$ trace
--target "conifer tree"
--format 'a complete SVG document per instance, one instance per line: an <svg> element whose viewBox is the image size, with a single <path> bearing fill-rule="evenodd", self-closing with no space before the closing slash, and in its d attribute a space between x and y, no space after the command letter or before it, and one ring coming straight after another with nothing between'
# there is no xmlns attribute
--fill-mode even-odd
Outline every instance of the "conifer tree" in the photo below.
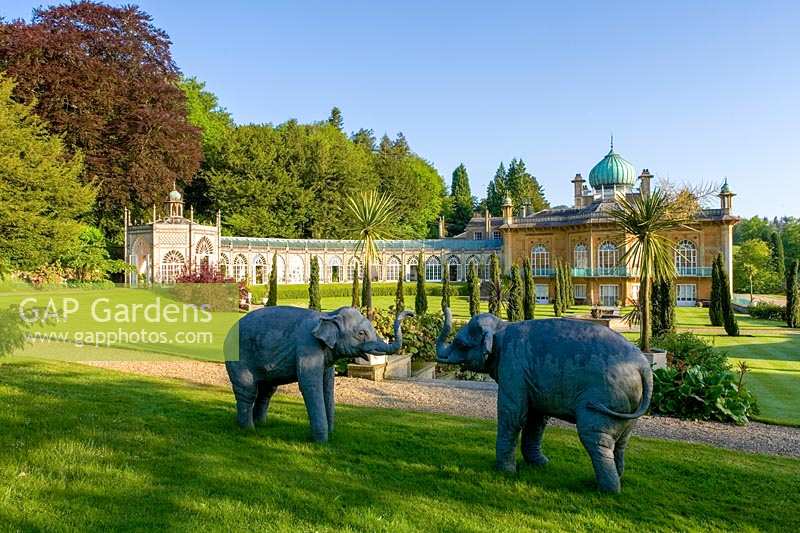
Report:
<svg viewBox="0 0 800 533"><path fill-rule="evenodd" d="M709 308L709 318L712 326L718 327L723 325L723 320L721 302L720 273L721 255L720 253L714 260L712 264L712 279L711 294Z"/></svg>
<svg viewBox="0 0 800 533"><path fill-rule="evenodd" d="M423 255L421 252L418 257L417 266L417 278L415 304L415 313L420 316L426 313L428 308L427 296L425 290L425 272L423 259Z"/></svg>
<svg viewBox="0 0 800 533"><path fill-rule="evenodd" d="M496 172L494 177L490 182L487 188L486 203L486 207L492 216L501 216L503 202L507 192L506 185L506 170L504 164L501 162Z"/></svg>
<svg viewBox="0 0 800 533"><path fill-rule="evenodd" d="M523 314L525 320L531 320L535 318L535 285L532 273L531 263L529 258L526 258L523 262L523 287L524 293L523 298Z"/></svg>
<svg viewBox="0 0 800 533"><path fill-rule="evenodd" d="M272 267L270 272L269 281L269 286L268 295L267 299L266 306L276 306L277 304L278 280L277 273L277 254L273 252L272 263Z"/></svg>
<svg viewBox="0 0 800 533"><path fill-rule="evenodd" d="M491 292L489 300L489 312L499 317L500 315L500 305L502 290L501 292L500 271L499 259L496 254L492 254L490 261L490 270Z"/></svg>
<svg viewBox="0 0 800 533"><path fill-rule="evenodd" d="M739 327L734 312L731 296L731 289L728 277L724 267L721 263L721 254L720 257L720 264L718 269L719 273L720 287L720 295L723 323L726 333L730 336L739 336Z"/></svg>
<svg viewBox="0 0 800 533"><path fill-rule="evenodd" d="M395 310L398 314L404 310L405 310L405 306L403 281L403 272L400 272L398 278L396 287L395 298Z"/></svg>
<svg viewBox="0 0 800 533"><path fill-rule="evenodd" d="M781 235L777 231L773 231L770 236L771 251L773 267L782 280L784 279L786 274L785 261L785 256L783 243Z"/></svg>
<svg viewBox="0 0 800 533"><path fill-rule="evenodd" d="M310 268L309 285L308 289L309 297L309 303L308 308L313 310L322 311L319 285L319 262L317 256L311 258Z"/></svg>
<svg viewBox="0 0 800 533"><path fill-rule="evenodd" d="M476 265L472 262L469 266L467 277L467 283L469 298L469 302L470 316L474 316L480 313L480 281L478 277Z"/></svg>
<svg viewBox="0 0 800 533"><path fill-rule="evenodd" d="M786 280L786 317L787 325L792 328L796 328L800 327L800 261L794 260L791 264L787 273Z"/></svg>
<svg viewBox="0 0 800 533"><path fill-rule="evenodd" d="M553 301L554 315L557 317L561 317L563 312L563 301L564 303L563 292L562 274L561 270L560 263L557 259L555 264L554 273L554 296Z"/></svg>
<svg viewBox="0 0 800 533"><path fill-rule="evenodd" d="M653 281L651 291L651 310L652 326L651 324L652 335L655 337L674 331L675 318L674 291L674 284L669 280L663 280L661 281Z"/></svg>
<svg viewBox="0 0 800 533"><path fill-rule="evenodd" d="M449 272L445 271L442 277L442 293L441 304L442 310L450 307L451 288L449 278Z"/></svg>
<svg viewBox="0 0 800 533"><path fill-rule="evenodd" d="M523 308L523 294L522 279L520 275L520 270L517 265L513 265L510 271L509 278L509 288L507 298L507 317L509 321L519 321L524 319Z"/></svg>
<svg viewBox="0 0 800 533"><path fill-rule="evenodd" d="M361 308L361 299L360 276L360 272L358 272L358 266L356 266L353 276L351 292L351 306L357 309Z"/></svg>
<svg viewBox="0 0 800 533"><path fill-rule="evenodd" d="M453 231L457 234L462 232L472 217L474 209L474 203L470 187L468 174L465 166L462 162L452 173L451 192L451 197L453 213L452 214Z"/></svg>

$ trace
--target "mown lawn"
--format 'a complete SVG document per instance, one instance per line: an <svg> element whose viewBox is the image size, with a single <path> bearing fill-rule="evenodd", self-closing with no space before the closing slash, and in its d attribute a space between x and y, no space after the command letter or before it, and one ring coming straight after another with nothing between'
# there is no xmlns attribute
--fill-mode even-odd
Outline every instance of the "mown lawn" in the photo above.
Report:
<svg viewBox="0 0 800 533"><path fill-rule="evenodd" d="M597 494L589 461L572 431L548 428L544 448L552 462L542 469L522 468L519 476L507 477L493 471L494 422L390 410L339 407L335 437L326 445L310 444L304 407L298 399L276 396L267 426L250 435L236 429L231 392L87 368L77 364L16 360L0 365L0 529L65 531L156 530L185 531L517 531L562 530L653 531L657 530L796 531L800 528L800 460L729 452L698 445L634 438L627 452L627 471L621 496Z"/></svg>
<svg viewBox="0 0 800 533"><path fill-rule="evenodd" d="M800 345L800 335L792 333L779 322L753 319L746 315L737 315L742 332L740 337L728 337L721 328L712 328L708 321L708 310L699 308L677 308L678 331L694 331L730 353L732 364L745 360L752 371L746 380L756 394L762 411L759 420L781 424L800 425ZM237 313L213 313L213 319L207 323L184 322L151 324L146 322L124 323L113 321L100 323L92 319L91 308L93 301L105 298L110 302L105 307L118 304L130 305L154 300L155 296L148 292L134 289L118 288L101 290L78 290L17 292L0 294L0 305L10 305L27 296L37 296L42 304L52 297L59 303L63 297L78 299L80 310L66 322L47 325L39 330L58 333L95 332L115 333L121 330L133 332L144 330L162 332L166 335L166 342L115 342L109 358L125 358L138 359L186 357L201 360L222 361L222 343L227 332L241 315ZM84 358L96 358L96 351L76 347L75 343L49 343L28 346L23 353L40 357L71 360ZM451 301L454 318L465 321L469 318L467 297L454 296ZM330 310L350 304L350 297L322 298L323 309ZM394 304L394 296L375 296L374 305L379 308L387 308ZM206 334L194 342L178 342L175 336L183 332ZM536 318L553 317L552 305L536 305ZM306 307L307 299L284 299L279 304ZM429 309L433 312L440 311L440 297L429 296ZM589 306L575 306L568 314L588 314ZM406 306L413 307L413 297L406 297ZM627 332L627 337L633 340L639 335ZM481 302L485 312L487 302Z"/></svg>

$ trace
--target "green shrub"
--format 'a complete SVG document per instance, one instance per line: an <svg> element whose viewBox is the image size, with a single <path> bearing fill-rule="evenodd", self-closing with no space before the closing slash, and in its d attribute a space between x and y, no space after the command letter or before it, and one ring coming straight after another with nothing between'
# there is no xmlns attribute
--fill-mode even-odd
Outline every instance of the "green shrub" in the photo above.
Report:
<svg viewBox="0 0 800 533"><path fill-rule="evenodd" d="M756 304L749 307L748 312L752 318L779 321L783 321L786 316L786 307L765 302L757 302Z"/></svg>
<svg viewBox="0 0 800 533"><path fill-rule="evenodd" d="M758 412L755 398L743 385L733 372L722 370L707 370L699 366L694 366L683 371L674 367L654 371L654 391L650 409L654 412L688 419L703 420L714 420L744 425L748 422L748 417Z"/></svg>
<svg viewBox="0 0 800 533"><path fill-rule="evenodd" d="M303 284L278 285L277 294L280 300L304 300L308 298L308 286ZM352 285L348 283L320 283L319 288L321 298L340 297L350 298L352 293ZM392 282L372 283L372 296L396 296L397 285ZM267 285L251 285L250 288L254 302L260 303L267 290ZM466 283L450 283L451 295L468 296L468 289ZM441 285L437 284L432 286L426 285L425 289L427 296L441 296ZM416 285L411 283L403 283L403 293L407 296L416 296ZM359 297L361 292L359 282Z"/></svg>
<svg viewBox="0 0 800 533"><path fill-rule="evenodd" d="M704 420L715 420L743 425L747 423L748 417L758 412L756 400L743 384L743 379L747 371L746 365L742 365L738 376L731 371L725 352L715 350L711 344L692 333L670 333L654 339L653 343L671 354L668 368L654 370L654 386L651 412L682 418Z"/></svg>
<svg viewBox="0 0 800 533"><path fill-rule="evenodd" d="M436 350L435 346L443 321L442 315L438 313L428 313L404 319L403 326L403 349L398 353L411 355L413 361L436 361ZM393 340L393 325L396 314L394 307L387 309L376 309L373 322L379 335L389 341ZM458 330L466 322L460 321L454 321L453 331ZM451 332L451 336L455 333Z"/></svg>
<svg viewBox="0 0 800 533"><path fill-rule="evenodd" d="M724 351L716 350L709 342L693 333L685 332L683 333L671 333L660 336L653 339L653 345L665 350L670 354L670 365L679 368L698 366L708 370L729 370L730 366L727 361L727 355Z"/></svg>

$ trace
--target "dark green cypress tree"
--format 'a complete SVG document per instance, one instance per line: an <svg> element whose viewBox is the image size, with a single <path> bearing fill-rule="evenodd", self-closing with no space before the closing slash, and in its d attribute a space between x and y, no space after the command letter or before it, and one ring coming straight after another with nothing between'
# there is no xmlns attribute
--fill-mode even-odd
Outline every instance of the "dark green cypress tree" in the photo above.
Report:
<svg viewBox="0 0 800 533"><path fill-rule="evenodd" d="M277 276L277 254L273 252L272 263L272 268L270 273L269 282L269 286L268 295L267 299L266 306L276 306L277 304L278 281Z"/></svg>
<svg viewBox="0 0 800 533"><path fill-rule="evenodd" d="M425 290L425 271L422 252L418 257L417 268L417 281L416 286L415 309L416 314L420 316L426 313L428 308L427 296Z"/></svg>
<svg viewBox="0 0 800 533"><path fill-rule="evenodd" d="M728 276L725 270L724 265L720 264L719 268L720 292L721 307L723 318L723 323L726 333L730 336L739 336L739 327L734 312L731 296L731 288L729 283Z"/></svg>
<svg viewBox="0 0 800 533"><path fill-rule="evenodd" d="M400 272L398 278L396 287L395 298L395 309L398 314L404 310L405 310L404 292L403 281L403 272Z"/></svg>
<svg viewBox="0 0 800 533"><path fill-rule="evenodd" d="M478 277L476 264L470 263L467 278L467 283L469 298L469 302L470 316L474 316L480 313L480 281Z"/></svg>
<svg viewBox="0 0 800 533"><path fill-rule="evenodd" d="M321 300L319 286L319 263L318 259L315 255L311 260L310 267L309 285L308 289L309 297L309 309L321 311Z"/></svg>
<svg viewBox="0 0 800 533"><path fill-rule="evenodd" d="M446 268L442 278L442 291L441 306L443 311L446 307L450 307L451 288L449 278L449 273Z"/></svg>
<svg viewBox="0 0 800 533"><path fill-rule="evenodd" d="M523 292L522 279L520 275L520 270L517 265L513 265L510 271L509 278L509 287L507 299L507 317L509 321L519 321L524 319L523 306Z"/></svg>
<svg viewBox="0 0 800 533"><path fill-rule="evenodd" d="M361 309L361 300L360 277L360 271L359 273L357 264L354 272L351 291L351 306L357 309Z"/></svg>
<svg viewBox="0 0 800 533"><path fill-rule="evenodd" d="M785 260L785 256L783 243L781 235L777 231L773 231L770 236L771 251L773 267L783 281L786 275Z"/></svg>
<svg viewBox="0 0 800 533"><path fill-rule="evenodd" d="M553 301L554 315L561 318L563 310L563 294L562 275L560 263L557 259L554 266L554 296Z"/></svg>
<svg viewBox="0 0 800 533"><path fill-rule="evenodd" d="M490 261L490 270L491 292L489 300L489 313L500 316L500 305L502 290L501 292L500 270L499 259L496 254L492 254Z"/></svg>
<svg viewBox="0 0 800 533"><path fill-rule="evenodd" d="M712 264L712 277L711 298L709 306L709 318L712 326L718 327L723 325L723 320L721 302L720 273L721 255L720 253L714 260Z"/></svg>
<svg viewBox="0 0 800 533"><path fill-rule="evenodd" d="M453 172L451 186L452 216L453 232L457 234L462 232L472 217L474 209L474 204L471 192L467 170L462 162Z"/></svg>
<svg viewBox="0 0 800 533"><path fill-rule="evenodd" d="M787 325L792 328L796 328L800 327L800 261L794 260L791 264L786 277L786 317Z"/></svg>
<svg viewBox="0 0 800 533"><path fill-rule="evenodd" d="M530 260L528 257L523 262L523 287L524 291L523 298L523 314L525 320L531 320L535 318L535 287Z"/></svg>
<svg viewBox="0 0 800 533"><path fill-rule="evenodd" d="M675 323L675 294L674 283L670 280L664 280L662 281L654 281L651 286L651 329L653 337L660 336L674 331Z"/></svg>
<svg viewBox="0 0 800 533"><path fill-rule="evenodd" d="M365 262L363 277L361 301L363 307L367 309L368 314L371 314L373 308L372 301L371 272L371 265L367 262Z"/></svg>

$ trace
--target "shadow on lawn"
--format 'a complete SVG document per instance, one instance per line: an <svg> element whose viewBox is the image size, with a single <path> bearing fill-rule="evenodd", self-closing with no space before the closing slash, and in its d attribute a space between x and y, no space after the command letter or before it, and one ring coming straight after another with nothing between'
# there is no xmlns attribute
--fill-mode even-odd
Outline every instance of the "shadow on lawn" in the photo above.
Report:
<svg viewBox="0 0 800 533"><path fill-rule="evenodd" d="M481 517L557 527L604 524L608 527L730 527L757 526L756 513L763 522L782 512L783 502L767 499L755 505L753 495L774 493L776 470L765 468L768 458L725 461L734 454L680 444L634 440L629 449L625 488L619 497L596 494L590 462L572 432L549 430L544 447L553 462L543 469L522 468L519 477L506 477L493 472L494 424L482 421L436 416L436 425L431 424L432 415L339 407L336 433L328 446L309 443L306 414L301 402L278 396L272 403L268 425L249 435L235 427L233 397L208 387L194 387L68 366L27 363L0 366L1 384L17 392L0 400L3 433L0 444L11 453L0 459L0 468L19 463L46 482L25 497L51 505L52 518L66 528L92 529L185 528L187 524L266 525L285 524L305 528L374 528L377 519L386 528L393 522L415 529L488 527ZM37 529L44 524L10 512L0 500L0 519L15 529ZM24 451L12 443L24 441Z"/></svg>

